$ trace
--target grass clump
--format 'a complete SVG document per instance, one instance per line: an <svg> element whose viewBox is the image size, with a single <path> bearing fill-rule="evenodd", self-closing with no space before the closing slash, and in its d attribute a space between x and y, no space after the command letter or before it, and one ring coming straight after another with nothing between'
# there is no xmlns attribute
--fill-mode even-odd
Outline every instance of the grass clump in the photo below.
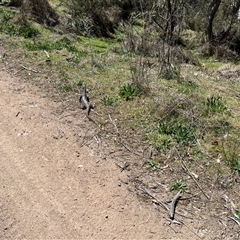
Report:
<svg viewBox="0 0 240 240"><path fill-rule="evenodd" d="M44 50L48 51L57 50L61 50L65 48L70 52L77 53L78 51L77 47L71 43L71 41L66 37L62 38L62 39L54 41L48 40L44 40L37 42L35 40L32 42L25 42L25 47L30 51Z"/></svg>
<svg viewBox="0 0 240 240"><path fill-rule="evenodd" d="M117 99L115 98L110 97L106 96L104 96L101 100L102 104L106 106L115 106L117 103Z"/></svg>
<svg viewBox="0 0 240 240"><path fill-rule="evenodd" d="M18 30L18 34L23 37L26 38L31 38L35 37L41 33L35 28L27 25L22 25L24 26L20 26Z"/></svg>
<svg viewBox="0 0 240 240"><path fill-rule="evenodd" d="M72 91L72 86L67 84L66 84L59 86L59 90L62 92L68 92Z"/></svg>
<svg viewBox="0 0 240 240"><path fill-rule="evenodd" d="M157 132L162 135L166 135L171 137L174 141L183 145L187 146L195 140L195 133L194 129L189 126L185 125L181 123L175 122L164 122L162 123L158 123L157 128Z"/></svg>
<svg viewBox="0 0 240 240"><path fill-rule="evenodd" d="M15 24L13 23L13 19L15 15L14 12L11 12L0 8L0 17L1 21L0 28L0 32L6 33L8 35L12 36L16 35L21 36L25 38L31 38L35 37L41 33L36 29L37 28L32 27L30 23L26 22L23 24Z"/></svg>
<svg viewBox="0 0 240 240"><path fill-rule="evenodd" d="M180 191L180 190L184 192L187 192L188 191L187 186L185 183L180 180L176 180L172 183L171 188L171 190Z"/></svg>
<svg viewBox="0 0 240 240"><path fill-rule="evenodd" d="M205 105L207 114L224 113L229 113L229 111L225 105L225 103L222 98L221 96L209 96L211 97L207 97L207 98L204 102L204 107Z"/></svg>
<svg viewBox="0 0 240 240"><path fill-rule="evenodd" d="M3 23L8 21L11 20L14 16L15 15L14 12L5 10L5 9L0 8L0 15L2 19Z"/></svg>
<svg viewBox="0 0 240 240"><path fill-rule="evenodd" d="M147 136L147 138L151 143L157 151L165 152L171 148L174 144L174 143L171 138L172 137L170 137L166 135L162 135L158 134L153 133L155 134L151 134Z"/></svg>
<svg viewBox="0 0 240 240"><path fill-rule="evenodd" d="M136 85L132 84L126 84L122 86L119 93L120 97L124 98L126 101L133 100L134 96L138 96L140 95L140 91Z"/></svg>
<svg viewBox="0 0 240 240"><path fill-rule="evenodd" d="M147 169L152 171L156 170L160 168L160 163L154 159L148 159L148 160L145 165Z"/></svg>
<svg viewBox="0 0 240 240"><path fill-rule="evenodd" d="M10 22L7 22L0 25L0 32L2 32L8 35L12 36L17 34L17 30L15 26L15 25Z"/></svg>
<svg viewBox="0 0 240 240"><path fill-rule="evenodd" d="M194 82L190 80L188 81L181 82L180 86L179 87L179 92L187 95L192 94L195 89L198 88L198 85Z"/></svg>
<svg viewBox="0 0 240 240"><path fill-rule="evenodd" d="M240 141L239 137L235 137L231 136L223 139L222 144L222 152L225 159L225 160L233 172L237 173L237 175L240 175Z"/></svg>

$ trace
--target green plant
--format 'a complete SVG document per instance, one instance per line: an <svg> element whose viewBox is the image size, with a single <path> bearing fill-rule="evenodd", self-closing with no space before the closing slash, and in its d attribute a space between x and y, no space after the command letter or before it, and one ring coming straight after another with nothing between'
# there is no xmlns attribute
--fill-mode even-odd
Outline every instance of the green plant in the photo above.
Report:
<svg viewBox="0 0 240 240"><path fill-rule="evenodd" d="M153 134L153 135L148 137L148 138L151 142L154 147L155 147L157 151L161 151L165 152L171 148L173 144L173 142L171 138L172 137L170 137L166 135Z"/></svg>
<svg viewBox="0 0 240 240"><path fill-rule="evenodd" d="M82 87L83 85L83 81L81 80L79 80L76 84L77 87Z"/></svg>
<svg viewBox="0 0 240 240"><path fill-rule="evenodd" d="M179 92L181 93L188 94L192 94L192 92L199 86L196 83L190 80L191 81L185 81L181 82L180 86L179 87Z"/></svg>
<svg viewBox="0 0 240 240"><path fill-rule="evenodd" d="M0 9L0 16L1 22L0 31L4 32L9 35L17 35L22 36L25 38L29 38L36 37L39 33L39 31L35 28L26 23L22 25L19 27L14 25L10 20L13 18L14 14L13 12L4 11L3 9Z"/></svg>
<svg viewBox="0 0 240 240"><path fill-rule="evenodd" d="M11 36L15 35L17 31L16 27L11 23L9 22L7 22L1 26L0 27L0 31L1 31Z"/></svg>
<svg viewBox="0 0 240 240"><path fill-rule="evenodd" d="M139 89L133 84L126 84L122 86L119 93L120 97L124 98L126 101L133 100L134 95L135 96L138 96L140 93Z"/></svg>
<svg viewBox="0 0 240 240"><path fill-rule="evenodd" d="M240 208L236 208L234 212L236 214L234 214L236 218L240 221Z"/></svg>
<svg viewBox="0 0 240 240"><path fill-rule="evenodd" d="M223 139L222 144L222 151L225 159L228 164L232 170L233 171L240 175L240 153L239 149L240 145L240 139L235 137L231 137L231 135L229 138Z"/></svg>
<svg viewBox="0 0 240 240"><path fill-rule="evenodd" d="M43 50L49 51L56 50L61 50L64 48L65 48L70 52L78 53L78 49L74 46L68 38L65 37L61 39L54 41L48 40L44 40L37 42L35 40L32 42L25 42L25 46L28 50L32 51Z"/></svg>
<svg viewBox="0 0 240 240"><path fill-rule="evenodd" d="M14 16L13 12L7 11L3 9L0 9L0 15L4 22L5 21L6 22L13 18L13 14Z"/></svg>
<svg viewBox="0 0 240 240"><path fill-rule="evenodd" d="M53 42L48 40L44 40L46 41L39 42L33 41L34 42L26 41L25 43L25 47L28 49L26 50L33 51L41 50L52 51L54 49L53 46Z"/></svg>
<svg viewBox="0 0 240 240"><path fill-rule="evenodd" d="M185 125L181 124L183 123L166 122L162 122L157 125L157 130L159 134L168 135L172 137L176 142L181 144L184 145L188 145L195 140L195 133L194 129L189 126Z"/></svg>
<svg viewBox="0 0 240 240"><path fill-rule="evenodd" d="M176 180L172 183L171 188L171 190L180 191L181 190L185 192L189 190L187 190L187 185L183 182L180 180Z"/></svg>
<svg viewBox="0 0 240 240"><path fill-rule="evenodd" d="M18 30L18 33L19 35L24 37L25 38L32 38L37 36L37 34L38 36L40 32L36 29L30 26L24 25L22 26L20 26Z"/></svg>
<svg viewBox="0 0 240 240"><path fill-rule="evenodd" d="M72 86L70 85L64 84L66 85L63 85L59 86L59 90L62 92L67 92L72 91Z"/></svg>
<svg viewBox="0 0 240 240"><path fill-rule="evenodd" d="M68 73L63 71L62 73L61 71L61 79L62 81L66 81L70 79L70 77Z"/></svg>
<svg viewBox="0 0 240 240"><path fill-rule="evenodd" d="M108 106L112 106L116 105L117 99L115 98L110 97L106 96L102 98L101 101L103 104L103 105Z"/></svg>
<svg viewBox="0 0 240 240"><path fill-rule="evenodd" d="M145 165L147 169L154 171L155 170L160 168L160 163L153 159L149 159L146 163Z"/></svg>
<svg viewBox="0 0 240 240"><path fill-rule="evenodd" d="M206 110L208 114L211 113L220 113L229 112L229 111L225 105L225 104L221 96L209 96L211 97L207 97L206 101L204 101L204 104L206 108Z"/></svg>
<svg viewBox="0 0 240 240"><path fill-rule="evenodd" d="M162 136L161 137L159 142L161 146L161 150L166 151L170 149L173 143L172 142L171 138L167 137L169 136L164 135Z"/></svg>

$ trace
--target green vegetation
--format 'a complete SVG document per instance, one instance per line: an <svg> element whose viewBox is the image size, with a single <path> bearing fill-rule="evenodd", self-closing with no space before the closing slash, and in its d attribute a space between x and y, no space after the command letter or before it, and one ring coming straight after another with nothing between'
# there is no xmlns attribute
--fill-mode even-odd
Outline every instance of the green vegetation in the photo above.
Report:
<svg viewBox="0 0 240 240"><path fill-rule="evenodd" d="M159 123L157 126L157 130L159 134L169 136L178 143L180 143L183 145L188 145L194 141L195 140L195 136L194 131L190 126L185 126L184 124L172 122L162 122L164 123Z"/></svg>
<svg viewBox="0 0 240 240"><path fill-rule="evenodd" d="M234 172L240 176L240 140L238 135L236 135L231 136L225 136L227 137L223 139L221 147L221 150L223 154L225 160L229 166L232 170Z"/></svg>
<svg viewBox="0 0 240 240"><path fill-rule="evenodd" d="M24 37L25 38L32 38L37 36L38 34L39 36L39 31L35 28L30 26L22 25L24 26L20 26L18 30L19 35Z"/></svg>
<svg viewBox="0 0 240 240"><path fill-rule="evenodd" d="M171 186L171 190L180 191L180 190L184 192L187 192L188 191L187 186L185 183L179 180L175 180L172 184Z"/></svg>
<svg viewBox="0 0 240 240"><path fill-rule="evenodd" d="M204 103L205 107L206 105L206 110L208 114L215 113L222 113L226 112L230 113L229 112L222 98L223 97L217 96L209 96L211 97L207 97L206 101Z"/></svg>
<svg viewBox="0 0 240 240"><path fill-rule="evenodd" d="M71 42L67 37L63 37L62 39L54 41L49 40L37 41L29 42L31 41L26 41L25 43L25 47L30 51L44 50L48 51L57 50L61 50L64 48L65 48L70 52L77 53L78 51L78 50Z"/></svg>
<svg viewBox="0 0 240 240"><path fill-rule="evenodd" d="M103 104L103 105L108 106L115 106L117 102L117 99L115 98L110 97L106 96L101 99L101 100Z"/></svg>
<svg viewBox="0 0 240 240"><path fill-rule="evenodd" d="M67 92L72 91L72 86L70 85L64 84L66 85L59 86L59 90L62 92Z"/></svg>
<svg viewBox="0 0 240 240"><path fill-rule="evenodd" d="M15 15L13 12L4 9L0 9L1 22L0 27L0 32L6 33L7 34L11 36L17 35L21 36L25 38L33 38L40 34L38 30L35 27L31 26L27 23L20 25L13 24L13 22L12 21Z"/></svg>
<svg viewBox="0 0 240 240"><path fill-rule="evenodd" d="M134 95L135 96L138 96L140 93L139 89L133 84L124 84L121 88L119 93L120 97L124 98L126 101L133 100Z"/></svg>
<svg viewBox="0 0 240 240"><path fill-rule="evenodd" d="M160 163L153 159L149 159L146 163L145 165L147 169L148 169L152 171L156 170L160 168Z"/></svg>

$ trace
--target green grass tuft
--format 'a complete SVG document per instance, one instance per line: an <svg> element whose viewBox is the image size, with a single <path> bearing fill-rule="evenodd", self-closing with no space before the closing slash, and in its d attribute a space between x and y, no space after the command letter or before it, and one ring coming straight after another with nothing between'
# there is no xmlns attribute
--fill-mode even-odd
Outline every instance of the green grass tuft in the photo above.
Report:
<svg viewBox="0 0 240 240"><path fill-rule="evenodd" d="M152 171L156 170L160 168L160 163L154 159L149 159L146 163L145 165L147 169Z"/></svg>
<svg viewBox="0 0 240 240"><path fill-rule="evenodd" d="M106 106L115 106L117 103L117 99L115 98L110 97L106 96L104 96L101 100L102 104Z"/></svg>
<svg viewBox="0 0 240 240"><path fill-rule="evenodd" d="M133 84L126 84L122 86L119 93L120 97L124 98L126 101L133 100L134 96L139 96L140 94L140 92L138 88Z"/></svg>
<svg viewBox="0 0 240 240"><path fill-rule="evenodd" d="M184 192L187 192L188 191L187 186L185 183L179 180L175 180L172 184L171 186L171 190L180 191L180 190Z"/></svg>
<svg viewBox="0 0 240 240"><path fill-rule="evenodd" d="M230 113L226 106L225 107L225 102L223 100L221 96L209 96L211 97L207 97L207 98L204 102L204 107L205 105L207 114L224 113Z"/></svg>

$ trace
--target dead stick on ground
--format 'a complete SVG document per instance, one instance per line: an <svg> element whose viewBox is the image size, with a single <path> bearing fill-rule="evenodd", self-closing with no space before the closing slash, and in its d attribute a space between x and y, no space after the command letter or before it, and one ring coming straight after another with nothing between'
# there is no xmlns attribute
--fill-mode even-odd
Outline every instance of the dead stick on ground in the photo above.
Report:
<svg viewBox="0 0 240 240"><path fill-rule="evenodd" d="M109 118L112 124L116 130L116 131L119 135L119 131L116 125L112 119L110 114L109 113Z"/></svg>
<svg viewBox="0 0 240 240"><path fill-rule="evenodd" d="M181 223L188 229L196 236L200 239L204 239L202 237L197 234L194 230L189 227L184 223Z"/></svg>
<svg viewBox="0 0 240 240"><path fill-rule="evenodd" d="M147 189L146 188L142 188L142 190L158 202L160 206L162 206L164 210L165 210L169 213L170 210L169 210L168 206L161 201L153 194ZM189 227L183 222L181 221L180 223L178 220L172 219L174 220L170 219L170 224L171 222L173 223L182 224L187 228L200 239L202 239L198 234ZM178 196L179 192L174 198L173 201L172 201L173 203L174 199L178 199L180 197Z"/></svg>
<svg viewBox="0 0 240 240"><path fill-rule="evenodd" d="M146 188L142 188L142 190L158 202L158 203L163 209L167 211L170 217L171 218L167 220L170 221L170 225L172 223L179 224L183 223L179 221L175 219L174 219L176 204L178 200L180 197L181 190L176 196L175 196L170 205L170 208L165 204L161 201L153 194L147 189Z"/></svg>
<svg viewBox="0 0 240 240"><path fill-rule="evenodd" d="M121 172L127 169L130 165L129 163L125 162L123 166L119 165L121 164L115 163L121 170Z"/></svg>
<svg viewBox="0 0 240 240"><path fill-rule="evenodd" d="M48 59L50 59L50 55L49 54L45 49L44 52L46 55Z"/></svg>
<svg viewBox="0 0 240 240"><path fill-rule="evenodd" d="M240 226L240 222L236 219L233 217L229 217L229 219L233 220L235 222Z"/></svg>
<svg viewBox="0 0 240 240"><path fill-rule="evenodd" d="M170 219L174 220L176 206L178 201L181 197L181 193L182 191L180 190L173 199L171 203L170 204L169 215L170 213Z"/></svg>
<svg viewBox="0 0 240 240"><path fill-rule="evenodd" d="M26 70L31 71L35 73L39 73L39 71L31 69L28 68L23 65L21 65L22 68Z"/></svg>
<svg viewBox="0 0 240 240"><path fill-rule="evenodd" d="M169 209L167 205L165 204L160 200L153 194L147 189L146 188L142 188L142 190L158 202L158 203L162 208L168 212L169 212Z"/></svg>
<svg viewBox="0 0 240 240"><path fill-rule="evenodd" d="M178 150L176 149L177 154L181 162L183 168L190 176L196 184L206 198L209 200L210 198L203 190L201 186L200 186L198 182L193 175L189 170L180 156Z"/></svg>
<svg viewBox="0 0 240 240"><path fill-rule="evenodd" d="M120 142L124 148L128 150L130 152L138 156L142 157L142 155L137 153L138 152L135 152L127 146L126 146L125 142L124 144L123 142L120 138Z"/></svg>

